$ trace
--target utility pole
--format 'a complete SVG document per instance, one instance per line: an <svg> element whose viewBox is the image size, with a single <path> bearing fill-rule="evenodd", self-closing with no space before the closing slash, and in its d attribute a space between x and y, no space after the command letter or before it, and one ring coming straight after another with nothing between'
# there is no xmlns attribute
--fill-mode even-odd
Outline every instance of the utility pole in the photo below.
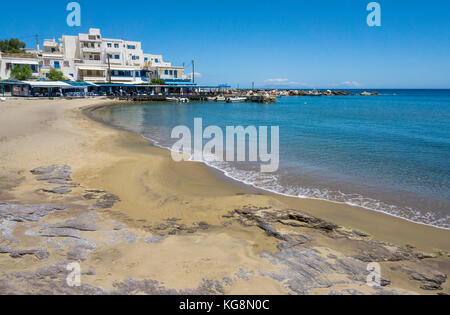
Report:
<svg viewBox="0 0 450 315"><path fill-rule="evenodd" d="M37 33L35 36L36 40L36 44L37 50L38 52L40 50L39 43L39 37Z"/></svg>
<svg viewBox="0 0 450 315"><path fill-rule="evenodd" d="M193 59L192 62L192 83L195 84L195 63Z"/></svg>
<svg viewBox="0 0 450 315"><path fill-rule="evenodd" d="M252 90L256 89L255 88L255 82L252 82Z"/></svg>
<svg viewBox="0 0 450 315"><path fill-rule="evenodd" d="M110 54L107 54L108 66L108 81L111 85L111 73L110 58Z"/></svg>

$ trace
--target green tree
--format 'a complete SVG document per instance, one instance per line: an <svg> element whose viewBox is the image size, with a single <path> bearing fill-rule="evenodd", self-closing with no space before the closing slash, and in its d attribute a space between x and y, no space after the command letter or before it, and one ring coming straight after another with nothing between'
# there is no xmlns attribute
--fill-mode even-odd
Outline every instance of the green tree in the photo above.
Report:
<svg viewBox="0 0 450 315"><path fill-rule="evenodd" d="M151 82L152 85L165 85L165 81L162 79L152 79Z"/></svg>
<svg viewBox="0 0 450 315"><path fill-rule="evenodd" d="M4 53L23 53L23 50L26 46L26 44L17 39L10 39L8 40L0 40L0 51Z"/></svg>
<svg viewBox="0 0 450 315"><path fill-rule="evenodd" d="M51 68L48 77L49 82L50 81L65 81L66 79L61 71L57 70L53 68Z"/></svg>
<svg viewBox="0 0 450 315"><path fill-rule="evenodd" d="M26 80L32 76L32 70L29 65L15 65L11 70L11 77L17 80L22 80L20 81Z"/></svg>

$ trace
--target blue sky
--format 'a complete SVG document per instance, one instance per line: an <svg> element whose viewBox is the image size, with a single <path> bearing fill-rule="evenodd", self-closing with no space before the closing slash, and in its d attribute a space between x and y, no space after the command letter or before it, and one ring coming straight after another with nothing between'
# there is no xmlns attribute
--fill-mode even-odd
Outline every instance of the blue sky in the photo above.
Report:
<svg viewBox="0 0 450 315"><path fill-rule="evenodd" d="M63 34L75 34L88 31L91 26L101 28L104 37L114 37L142 41L145 52L159 54L176 65L189 64L192 59L196 60L196 72L200 73L199 82L206 84L227 83L233 86L250 87L253 80L257 87L271 86L315 88L450 88L450 0L389 0L379 1L382 12L382 27L367 27L366 18L369 13L366 9L369 0L335 0L255 1L251 0L211 1L196 0L186 1L102 1L79 1L82 11L82 27L69 27L66 23L66 5L71 1L25 1L20 2L20 13L16 14L18 2L1 2L0 39L14 37L21 39L30 47L35 47L34 34L39 34L40 38L57 38Z"/></svg>

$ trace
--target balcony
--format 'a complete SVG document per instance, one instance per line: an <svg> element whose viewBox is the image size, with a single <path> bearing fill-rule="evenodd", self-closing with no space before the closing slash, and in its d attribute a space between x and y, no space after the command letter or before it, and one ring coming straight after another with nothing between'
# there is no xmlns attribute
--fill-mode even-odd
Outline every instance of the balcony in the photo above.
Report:
<svg viewBox="0 0 450 315"><path fill-rule="evenodd" d="M83 62L81 63L88 64L103 64L105 63L101 60L92 60L86 59L88 60L83 60Z"/></svg>
<svg viewBox="0 0 450 315"><path fill-rule="evenodd" d="M102 51L101 48L86 47L82 47L82 51L86 53L96 53L101 54Z"/></svg>

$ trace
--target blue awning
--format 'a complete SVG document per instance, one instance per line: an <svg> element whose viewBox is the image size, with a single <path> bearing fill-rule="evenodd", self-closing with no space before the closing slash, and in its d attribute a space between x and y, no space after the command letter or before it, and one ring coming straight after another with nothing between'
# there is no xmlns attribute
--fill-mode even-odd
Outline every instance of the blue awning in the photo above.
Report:
<svg viewBox="0 0 450 315"><path fill-rule="evenodd" d="M70 81L61 81L64 82L71 85L71 86L78 87L85 87L98 86L92 83L86 82Z"/></svg>

